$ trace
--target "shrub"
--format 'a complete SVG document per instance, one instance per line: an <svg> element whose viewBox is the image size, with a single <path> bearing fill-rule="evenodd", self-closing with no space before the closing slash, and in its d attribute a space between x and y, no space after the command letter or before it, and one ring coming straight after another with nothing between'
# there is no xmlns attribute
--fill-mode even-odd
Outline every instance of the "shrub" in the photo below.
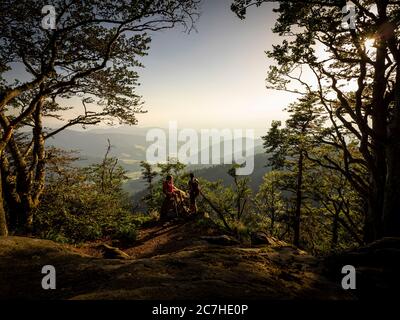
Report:
<svg viewBox="0 0 400 320"><path fill-rule="evenodd" d="M132 241L136 238L136 229L139 223L134 219L128 196L121 190L122 182L125 177L123 170L115 165L115 162L108 161L103 163L106 169L99 165L95 165L84 168L71 168L62 171L62 174L54 174L49 177L41 203L35 215L34 228L36 235L45 238L60 242L78 243L108 237ZM109 176L103 175L105 170ZM114 170L112 175L110 169Z"/></svg>

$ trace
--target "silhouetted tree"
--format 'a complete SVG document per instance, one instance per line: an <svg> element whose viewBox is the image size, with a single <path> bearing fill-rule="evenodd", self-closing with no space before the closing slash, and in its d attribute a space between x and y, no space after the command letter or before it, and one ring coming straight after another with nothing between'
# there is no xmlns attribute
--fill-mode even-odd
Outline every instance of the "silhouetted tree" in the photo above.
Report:
<svg viewBox="0 0 400 320"><path fill-rule="evenodd" d="M355 28L343 22L345 16L342 11L347 1L341 0L304 1L234 0L231 8L240 18L244 20L247 8L269 2L278 2L279 6L275 11L279 15L273 31L283 37L281 45L275 45L268 55L278 63L270 67L268 78L268 87L303 94L317 91L320 105L324 107L329 116L336 138L329 142L342 152L340 163L331 158L329 166L334 167L344 175L366 201L364 232L365 241L372 241L383 236L400 236L400 182L400 50L399 29L400 19L398 2L386 0L364 1L353 1L356 11ZM360 157L355 157L348 149L348 143L357 139ZM368 174L367 181L357 170L360 165L366 167ZM371 40L375 43L372 48L366 44Z"/></svg>
<svg viewBox="0 0 400 320"><path fill-rule="evenodd" d="M155 178L158 174L157 172L153 170L153 166L147 162L146 161L142 161L141 160L140 165L142 167L141 172L141 177L146 181L147 185L147 189L148 193L145 197L146 202L149 207L149 209L154 209L155 204L154 197L154 187L153 183Z"/></svg>
<svg viewBox="0 0 400 320"><path fill-rule="evenodd" d="M264 141L264 147L267 153L272 155L269 161L272 166L276 168L286 167L293 171L295 175L295 184L293 188L295 191L295 209L293 225L294 237L293 242L295 246L300 246L300 230L303 193L303 185L305 165L305 156L307 149L312 148L315 135L324 119L315 105L317 99L312 95L299 99L298 103L291 104L288 109L290 116L286 123L285 128L280 129L281 122L273 122L270 131L266 136L262 137Z"/></svg>
<svg viewBox="0 0 400 320"><path fill-rule="evenodd" d="M31 230L34 209L38 206L44 188L46 155L45 141L61 131L74 125L90 125L105 121L111 123L116 120L121 123L136 124L135 114L142 111L141 98L134 92L138 82L137 67L141 66L138 58L146 54L151 39L145 31L156 31L173 27L180 23L190 30L197 15L198 0L147 0L143 1L131 0L118 1L108 0L67 1L59 0L52 2L56 13L56 30L44 30L41 25L41 8L48 3L38 0L21 2L10 0L0 2L0 75L16 66L24 68L26 72L13 82L2 77L0 83L0 143L1 169L3 188L11 191L13 201L6 203L13 215L18 215L18 229ZM66 105L66 101L77 96L82 102L82 112L75 117L64 120L63 112L77 107L71 102L70 106ZM52 130L44 129L43 120L49 117L65 121L59 128ZM32 133L22 138L16 133L23 127L32 127ZM8 175L12 175L14 179L3 179ZM0 198L0 206L4 206L3 197Z"/></svg>

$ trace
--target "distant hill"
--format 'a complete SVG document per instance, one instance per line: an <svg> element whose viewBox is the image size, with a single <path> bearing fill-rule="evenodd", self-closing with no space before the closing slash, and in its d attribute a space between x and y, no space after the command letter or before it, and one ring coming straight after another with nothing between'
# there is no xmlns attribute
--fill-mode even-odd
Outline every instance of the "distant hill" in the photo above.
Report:
<svg viewBox="0 0 400 320"><path fill-rule="evenodd" d="M203 178L209 181L216 181L221 180L224 186L228 186L232 185L233 181L232 177L228 175L228 171L231 167L231 165L217 165L211 167L195 170L190 170L190 167L187 168L188 171L193 171L197 177ZM254 158L254 170L252 174L248 176L250 179L249 185L253 192L257 192L259 187L263 180L264 175L272 169L267 166L267 161L269 156L265 153L257 153ZM125 185L125 190L132 194L133 194L132 199L134 203L140 203L139 208L144 208L143 202L141 204L141 199L146 195L145 184L144 180L138 179L140 180L132 180L128 181Z"/></svg>
<svg viewBox="0 0 400 320"><path fill-rule="evenodd" d="M212 181L222 180L224 185L227 186L232 185L233 182L231 177L226 173L231 167L231 165L218 165L213 167L197 170L195 171L195 175L202 178ZM270 167L267 167L268 155L264 153L257 153L254 158L254 169L253 174L249 175L250 181L250 186L253 191L257 191L259 186L263 180L263 176L269 171L270 171Z"/></svg>
<svg viewBox="0 0 400 320"><path fill-rule="evenodd" d="M131 167L135 168L139 165L134 166L132 165L145 158L146 143L146 139L145 135L138 135L115 133L110 132L98 133L90 131L79 131L65 130L47 141L48 145L54 146L66 150L74 150L78 151L83 159L83 166L89 162L98 162L103 158L107 148L109 139L112 146L110 155L118 158L126 164L128 171Z"/></svg>
<svg viewBox="0 0 400 320"><path fill-rule="evenodd" d="M132 194L140 191L144 189L145 185L144 181L140 179L140 161L146 160L146 149L154 142L146 142L146 135L148 130L153 128L125 127L119 128L95 129L82 131L68 130L63 131L47 141L47 145L67 150L73 150L79 152L81 160L77 161L76 165L81 166L86 166L90 164L101 162L107 149L109 139L112 146L110 155L118 158L120 163L128 173L129 179L125 185L125 190ZM211 168L211 164L201 164L197 165L190 165L187 170L192 170L199 171L199 175L204 173L205 177L217 177L223 179L230 178L224 176L229 165L225 167L217 165ZM256 154L255 165L255 171L252 184L257 185L260 180L258 176L263 165L259 165L264 161ZM249 152L259 153L262 152L262 144L260 139L254 139L254 150L249 150ZM213 145L210 145L208 152L211 158ZM221 163L222 163L223 147L223 145L220 146ZM184 144L184 142L179 142L178 148ZM210 168L211 172L200 170ZM208 150L201 149L200 153Z"/></svg>
<svg viewBox="0 0 400 320"><path fill-rule="evenodd" d="M61 132L47 141L47 145L55 146L67 150L77 150L85 157L93 157L102 158L108 145L107 139L111 141L112 149L111 154L122 159L145 160L147 147L154 143L152 142L146 142L146 132L143 128L138 128L141 130L133 131L137 133L129 133L126 129L123 133L113 130L115 129L100 129L83 131L65 130ZM254 142L256 153L260 152L262 148L260 139L255 139ZM186 142L178 142L178 148L184 144ZM221 146L221 154L223 154L223 146ZM209 148L211 153L212 144ZM166 135L167 139L168 144L168 135ZM152 128L148 128L145 130L149 130ZM160 129L165 131L167 129Z"/></svg>

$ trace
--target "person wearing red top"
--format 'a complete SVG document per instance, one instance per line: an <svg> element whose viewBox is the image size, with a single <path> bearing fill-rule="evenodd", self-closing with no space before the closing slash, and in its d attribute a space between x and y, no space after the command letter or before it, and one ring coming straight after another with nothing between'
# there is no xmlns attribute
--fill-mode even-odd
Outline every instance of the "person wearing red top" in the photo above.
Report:
<svg viewBox="0 0 400 320"><path fill-rule="evenodd" d="M163 183L163 193L168 197L169 197L173 196L175 189L175 187L173 183L173 179L171 175L168 175Z"/></svg>
<svg viewBox="0 0 400 320"><path fill-rule="evenodd" d="M168 175L163 183L162 190L165 196L160 212L160 219L164 219L167 218L168 212L171 207L175 205L175 197L176 199L175 191L176 189L173 183L173 179L171 175Z"/></svg>
<svg viewBox="0 0 400 320"><path fill-rule="evenodd" d="M172 207L173 208L177 211L177 205L183 206L184 198L186 196L184 192L176 187L175 186L173 182L173 177L170 175L168 175L163 183L162 189L164 194L165 194L165 198L162 205L160 213L160 219L163 219L167 217L169 209Z"/></svg>

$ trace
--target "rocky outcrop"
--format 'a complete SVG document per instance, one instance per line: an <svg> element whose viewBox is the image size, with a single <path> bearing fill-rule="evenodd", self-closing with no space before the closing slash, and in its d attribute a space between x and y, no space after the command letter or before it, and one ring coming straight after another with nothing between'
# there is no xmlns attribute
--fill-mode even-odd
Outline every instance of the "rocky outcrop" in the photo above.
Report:
<svg viewBox="0 0 400 320"><path fill-rule="evenodd" d="M175 251L159 253L148 258L141 258L130 260L94 258L77 252L73 249L50 241L18 237L0 238L0 298L49 299L204 299L208 298L283 299L347 299L352 298L339 287L337 283L327 280L321 273L319 260L301 251L289 246L267 246L251 247L212 245L198 240ZM45 265L52 265L56 268L57 290L43 290L41 286L42 275L41 268Z"/></svg>
<svg viewBox="0 0 400 320"><path fill-rule="evenodd" d="M105 259L131 259L131 257L127 254L121 250L115 247L105 244L101 244L96 247L99 249L100 249Z"/></svg>
<svg viewBox="0 0 400 320"><path fill-rule="evenodd" d="M348 265L354 266L356 273L356 290L352 290L354 295L361 299L392 299L398 296L398 291L400 287L400 238L384 238L366 246L327 257L324 262L325 266L324 274L334 281L340 281L344 275L341 272L343 266Z"/></svg>

